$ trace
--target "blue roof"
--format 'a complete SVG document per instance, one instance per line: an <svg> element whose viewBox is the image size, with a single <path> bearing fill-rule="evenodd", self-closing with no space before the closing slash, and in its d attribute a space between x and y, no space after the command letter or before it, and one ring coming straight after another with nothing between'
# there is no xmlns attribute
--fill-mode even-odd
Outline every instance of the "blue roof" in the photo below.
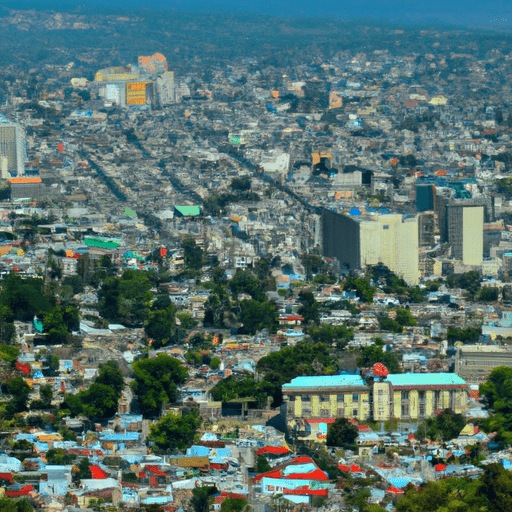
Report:
<svg viewBox="0 0 512 512"><path fill-rule="evenodd" d="M324 387L331 387L346 386L348 387L359 386L363 387L365 385L363 379L358 375L333 375L329 376L303 376L294 378L291 382L283 385L283 389L288 389L309 387L313 388Z"/></svg>
<svg viewBox="0 0 512 512"><path fill-rule="evenodd" d="M388 375L387 380L391 382L393 386L428 386L451 385L466 385L466 382L460 377L454 373L438 373L416 374L409 373L405 374L392 374Z"/></svg>

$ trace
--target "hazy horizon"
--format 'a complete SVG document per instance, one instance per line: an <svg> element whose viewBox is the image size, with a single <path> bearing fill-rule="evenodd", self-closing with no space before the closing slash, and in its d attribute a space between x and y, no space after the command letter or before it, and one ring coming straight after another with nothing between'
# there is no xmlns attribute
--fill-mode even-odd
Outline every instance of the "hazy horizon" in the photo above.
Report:
<svg viewBox="0 0 512 512"><path fill-rule="evenodd" d="M325 17L339 19L374 19L378 21L402 22L417 24L441 23L472 27L493 28L512 28L512 6L510 2L499 0L490 0L484 4L475 0L444 2L440 0L433 0L428 4L414 0L360 0L356 3L352 1L322 0L314 2L310 0L261 0L257 2L246 0L63 0L57 3L47 0L0 0L0 5L13 9L39 9L62 10L80 6L119 9L144 9L167 10L172 9L207 13L216 11L232 13L258 14L281 17Z"/></svg>

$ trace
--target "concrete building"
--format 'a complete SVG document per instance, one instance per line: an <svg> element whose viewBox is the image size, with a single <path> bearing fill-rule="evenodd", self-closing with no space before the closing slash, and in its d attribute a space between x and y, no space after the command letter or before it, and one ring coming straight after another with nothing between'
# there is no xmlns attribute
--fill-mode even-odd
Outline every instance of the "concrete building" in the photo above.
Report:
<svg viewBox="0 0 512 512"><path fill-rule="evenodd" d="M436 200L439 226L440 241L449 243L452 248L452 255L454 259L462 261L463 264L477 266L481 265L483 260L483 234L484 222L490 222L494 217L493 203L487 198L457 199L448 198L438 195Z"/></svg>
<svg viewBox="0 0 512 512"><path fill-rule="evenodd" d="M9 121L4 118L0 118L0 163L1 179L7 179L12 176L24 176L25 162L27 160L26 143L26 139L24 131L20 125Z"/></svg>
<svg viewBox="0 0 512 512"><path fill-rule="evenodd" d="M481 265L483 260L483 234L484 206L460 205L449 205L447 209L447 221L448 241L452 247L452 255L456 260L460 260L466 265Z"/></svg>
<svg viewBox="0 0 512 512"><path fill-rule="evenodd" d="M322 215L323 255L327 257L337 258L340 263L341 269L350 270L363 268L367 265L375 265L381 262L402 278L409 284L417 284L419 279L418 254L418 220L416 216L404 216L400 214L389 214L366 216L352 216L324 210Z"/></svg>
<svg viewBox="0 0 512 512"><path fill-rule="evenodd" d="M310 376L295 378L289 383L283 385L282 390L287 407L287 420L306 419L337 418L342 417L363 420L385 421L391 419L415 420L431 416L449 407L456 413L465 412L467 405L467 384L461 377L452 373L429 373L427 374L391 374L384 378L365 381L358 375Z"/></svg>
<svg viewBox="0 0 512 512"><path fill-rule="evenodd" d="M494 368L501 366L512 367L512 347L508 346L499 346L491 345L478 344L474 345L466 345L457 348L455 359L455 372L461 377L471 383L479 384L485 382Z"/></svg>

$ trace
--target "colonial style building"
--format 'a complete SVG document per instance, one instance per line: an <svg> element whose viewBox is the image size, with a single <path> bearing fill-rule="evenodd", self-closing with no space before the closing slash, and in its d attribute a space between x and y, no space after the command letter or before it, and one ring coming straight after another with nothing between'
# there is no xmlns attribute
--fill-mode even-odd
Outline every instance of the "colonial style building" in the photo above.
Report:
<svg viewBox="0 0 512 512"><path fill-rule="evenodd" d="M283 385L282 390L287 407L288 419L314 419L343 417L363 420L385 421L393 418L405 420L415 420L427 417L448 408L459 414L466 410L468 386L462 378L452 373L404 374L391 374L377 377L373 373L365 380L359 375L312 376L298 377Z"/></svg>

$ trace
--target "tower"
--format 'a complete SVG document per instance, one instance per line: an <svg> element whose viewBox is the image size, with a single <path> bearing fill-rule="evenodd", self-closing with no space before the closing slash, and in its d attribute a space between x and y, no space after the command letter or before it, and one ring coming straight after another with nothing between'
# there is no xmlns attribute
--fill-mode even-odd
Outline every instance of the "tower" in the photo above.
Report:
<svg viewBox="0 0 512 512"><path fill-rule="evenodd" d="M0 161L2 174L2 178L7 172L18 177L23 176L25 171L26 151L26 139L24 131L20 125L11 122L3 118L0 118Z"/></svg>

